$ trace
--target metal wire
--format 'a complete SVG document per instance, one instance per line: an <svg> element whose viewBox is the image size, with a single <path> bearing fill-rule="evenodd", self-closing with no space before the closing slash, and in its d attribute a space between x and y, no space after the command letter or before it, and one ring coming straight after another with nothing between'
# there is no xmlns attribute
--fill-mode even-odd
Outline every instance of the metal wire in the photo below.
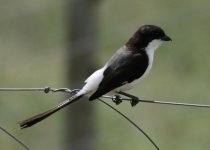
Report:
<svg viewBox="0 0 210 150"><path fill-rule="evenodd" d="M151 145L155 145L153 146L158 150L160 150L156 143L152 140L148 134L142 129L134 122L129 118L121 112L109 104L102 100L103 99L98 98L98 100L106 105L112 109L119 114L129 122L135 127L142 133L144 133L142 134L146 136L145 137L153 144Z"/></svg>
<svg viewBox="0 0 210 150"><path fill-rule="evenodd" d="M187 103L175 102L170 101L166 101L150 100L146 100L138 99L139 102L148 103L156 104L171 105L186 106L193 107L197 107L210 108L210 105L204 104ZM128 98L120 98L121 100L125 101L129 101L132 99ZM114 97L108 96L101 96L104 98L111 99Z"/></svg>
<svg viewBox="0 0 210 150"><path fill-rule="evenodd" d="M1 126L0 125L0 130L2 130L4 132L18 143L23 147L25 148L23 149L30 150L30 148L28 147L22 142L9 132Z"/></svg>
<svg viewBox="0 0 210 150"><path fill-rule="evenodd" d="M66 92L72 94L70 93L74 93L80 90L81 89L73 89L73 90L66 88L57 88L46 87L42 88L0 88L0 91L36 91L40 92L41 91L45 93L54 92ZM173 105L184 106L193 107L197 107L210 108L210 105L204 104L187 103L175 102L171 101L167 101L151 100L146 100L138 99L139 102L148 103L156 104ZM113 99L113 97L104 95L104 96L101 97L108 99ZM132 99L128 98L120 98L121 100L125 101L129 101Z"/></svg>
<svg viewBox="0 0 210 150"><path fill-rule="evenodd" d="M40 92L40 91L45 93L54 92L64 92L73 93L79 90L80 89L75 89L71 90L67 88L53 88L46 86L48 87L40 88L0 88L0 91L11 91L15 92L16 91L20 92L23 91L23 92L27 91Z"/></svg>
<svg viewBox="0 0 210 150"><path fill-rule="evenodd" d="M40 92L40 91L45 93L54 92L63 92L71 94L78 92L81 89L73 89L73 90L66 88L57 88L45 87L43 88L0 88L0 91L21 91L36 91ZM204 104L203 104L183 103L170 101L166 101L150 100L145 100L139 99L137 98L138 101L144 103L158 104L171 105L183 106L194 107L210 108L210 105ZM159 148L155 142L135 123L130 119L118 110L116 109L112 106L99 98L98 98L100 101L101 102L108 106L119 114L123 117L133 125L141 132L145 135L148 140L152 143L157 150L159 150ZM0 129L6 133L10 136L21 145L25 148L25 149L30 150L28 147L15 137L3 128L1 126ZM132 100L131 98L119 97L120 100L126 101L130 101ZM104 96L101 97L103 98L109 99L113 100L113 97L104 95Z"/></svg>
<svg viewBox="0 0 210 150"><path fill-rule="evenodd" d="M0 88L0 91L44 91L45 88Z"/></svg>

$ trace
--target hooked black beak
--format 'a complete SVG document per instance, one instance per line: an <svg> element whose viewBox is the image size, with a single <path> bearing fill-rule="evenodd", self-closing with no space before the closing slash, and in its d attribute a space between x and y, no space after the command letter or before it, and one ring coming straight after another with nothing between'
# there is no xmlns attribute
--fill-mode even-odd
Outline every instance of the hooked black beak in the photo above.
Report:
<svg viewBox="0 0 210 150"><path fill-rule="evenodd" d="M172 39L168 36L166 35L162 37L161 40L164 41L172 41Z"/></svg>

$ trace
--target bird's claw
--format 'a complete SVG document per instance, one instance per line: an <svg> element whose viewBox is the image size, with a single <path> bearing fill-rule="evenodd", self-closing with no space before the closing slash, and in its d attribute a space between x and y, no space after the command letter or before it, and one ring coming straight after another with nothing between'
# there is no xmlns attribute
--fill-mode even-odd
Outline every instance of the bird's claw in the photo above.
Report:
<svg viewBox="0 0 210 150"><path fill-rule="evenodd" d="M120 105L118 104L122 103L122 98L118 95L114 95L116 96L112 97L112 101L117 105Z"/></svg>

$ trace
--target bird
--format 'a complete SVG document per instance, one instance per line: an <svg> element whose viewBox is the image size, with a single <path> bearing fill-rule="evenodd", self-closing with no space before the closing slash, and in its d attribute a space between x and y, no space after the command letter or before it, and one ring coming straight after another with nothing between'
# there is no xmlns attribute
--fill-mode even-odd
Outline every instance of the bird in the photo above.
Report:
<svg viewBox="0 0 210 150"><path fill-rule="evenodd" d="M19 124L22 129L25 128L30 127L46 118L70 104L80 99L81 97L86 96L88 97L90 101L94 100L106 94L107 95L116 96L116 103L119 103L118 95L121 94L132 98L131 101L131 105L134 106L138 103L134 96L124 93L126 91L130 89L140 81L147 76L150 71L152 67L153 62L154 54L157 48L165 41L172 41L170 37L165 33L163 29L155 25L144 25L138 28L138 29L128 41L112 55L112 57L107 61L103 67L99 69L94 72L85 80L84 85L79 91L68 99L63 101L56 106L44 112L34 116L19 123Z"/></svg>

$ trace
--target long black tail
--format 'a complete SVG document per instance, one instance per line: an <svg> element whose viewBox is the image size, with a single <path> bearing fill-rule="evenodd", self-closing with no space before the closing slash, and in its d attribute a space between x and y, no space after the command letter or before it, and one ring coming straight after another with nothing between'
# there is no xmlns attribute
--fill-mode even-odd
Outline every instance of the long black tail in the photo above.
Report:
<svg viewBox="0 0 210 150"><path fill-rule="evenodd" d="M84 95L80 95L78 96L77 94L68 99L62 102L55 107L52 108L44 112L29 118L20 122L19 124L21 128L21 129L30 127L39 122L43 120L56 112L70 104L81 98Z"/></svg>

